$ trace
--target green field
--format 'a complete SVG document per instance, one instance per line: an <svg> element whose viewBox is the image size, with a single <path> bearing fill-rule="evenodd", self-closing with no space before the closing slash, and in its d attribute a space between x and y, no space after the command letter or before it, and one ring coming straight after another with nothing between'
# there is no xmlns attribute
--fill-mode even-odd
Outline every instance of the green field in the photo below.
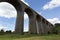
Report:
<svg viewBox="0 0 60 40"><path fill-rule="evenodd" d="M60 40L60 34L56 34L44 35L27 35L29 34L25 35L18 35L12 34L9 34L5 35L0 35L0 40Z"/></svg>

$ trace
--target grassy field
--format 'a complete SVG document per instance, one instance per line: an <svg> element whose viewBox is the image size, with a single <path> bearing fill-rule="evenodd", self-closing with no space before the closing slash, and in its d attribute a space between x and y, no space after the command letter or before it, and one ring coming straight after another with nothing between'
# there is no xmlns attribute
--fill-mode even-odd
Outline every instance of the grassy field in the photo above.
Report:
<svg viewBox="0 0 60 40"><path fill-rule="evenodd" d="M57 34L45 35L20 35L10 34L12 35L8 34L6 35L0 35L0 40L60 40L60 34L59 34L55 35Z"/></svg>

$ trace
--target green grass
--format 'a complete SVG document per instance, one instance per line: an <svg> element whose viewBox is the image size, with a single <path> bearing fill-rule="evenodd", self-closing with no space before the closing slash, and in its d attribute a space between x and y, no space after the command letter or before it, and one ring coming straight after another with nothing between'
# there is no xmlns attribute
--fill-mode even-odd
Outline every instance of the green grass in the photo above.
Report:
<svg viewBox="0 0 60 40"><path fill-rule="evenodd" d="M60 34L56 34L58 35L55 34L45 35L27 35L29 34L24 35L12 34L8 34L6 35L0 35L0 40L60 40Z"/></svg>

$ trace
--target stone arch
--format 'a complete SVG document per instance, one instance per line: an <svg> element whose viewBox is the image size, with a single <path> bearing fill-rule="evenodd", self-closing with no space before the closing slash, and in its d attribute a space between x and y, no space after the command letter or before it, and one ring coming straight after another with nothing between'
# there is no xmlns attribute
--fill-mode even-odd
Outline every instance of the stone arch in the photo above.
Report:
<svg viewBox="0 0 60 40"><path fill-rule="evenodd" d="M15 28L15 33L23 33L23 25L24 13L21 5L19 1L17 0L0 0L0 2L5 2L9 3L13 5L17 11L17 16Z"/></svg>
<svg viewBox="0 0 60 40"><path fill-rule="evenodd" d="M38 22L41 22L41 16L39 15L37 15L36 18Z"/></svg>
<svg viewBox="0 0 60 40"><path fill-rule="evenodd" d="M25 11L31 19L32 18L33 18L34 15L31 9L27 8L26 7Z"/></svg>
<svg viewBox="0 0 60 40"><path fill-rule="evenodd" d="M4 26L4 28L1 29L4 29L4 31L11 30L12 32L14 32L14 28L15 28L15 22L16 22L16 14L17 14L17 12L13 5L11 5L10 3L7 3L7 2L2 2L0 3L0 19L2 17L1 21L3 22L1 24ZM3 20L4 18L5 20ZM1 10L3 10L1 11ZM4 25L6 25L4 26ZM5 27L6 26L6 28ZM3 14L3 15L2 14ZM1 16L2 15L2 16ZM11 21L11 22L10 21ZM3 23L4 22L4 23Z"/></svg>
<svg viewBox="0 0 60 40"><path fill-rule="evenodd" d="M29 33L31 34L35 33L36 34L37 33L36 24L36 16L33 10L29 8L25 8L25 12L26 12L29 18Z"/></svg>
<svg viewBox="0 0 60 40"><path fill-rule="evenodd" d="M13 5L16 9L16 10L20 10L21 12L20 8L21 10L21 4L16 0L0 0L0 2L7 2Z"/></svg>

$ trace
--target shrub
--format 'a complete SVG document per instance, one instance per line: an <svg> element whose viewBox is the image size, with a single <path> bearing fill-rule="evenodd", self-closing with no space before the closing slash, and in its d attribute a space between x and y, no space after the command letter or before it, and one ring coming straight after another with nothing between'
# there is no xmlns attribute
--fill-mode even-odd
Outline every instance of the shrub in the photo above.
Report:
<svg viewBox="0 0 60 40"><path fill-rule="evenodd" d="M4 34L5 33L3 29L0 30L0 35Z"/></svg>
<svg viewBox="0 0 60 40"><path fill-rule="evenodd" d="M7 29L6 33L12 33L10 29L9 32Z"/></svg>

